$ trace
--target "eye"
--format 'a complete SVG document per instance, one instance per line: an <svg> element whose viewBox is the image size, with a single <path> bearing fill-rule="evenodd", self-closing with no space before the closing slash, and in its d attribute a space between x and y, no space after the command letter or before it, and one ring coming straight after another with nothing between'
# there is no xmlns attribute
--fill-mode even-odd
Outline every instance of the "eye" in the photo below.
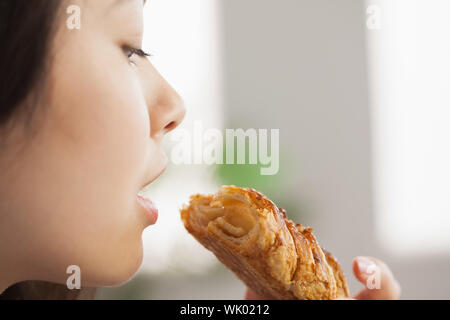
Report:
<svg viewBox="0 0 450 320"><path fill-rule="evenodd" d="M134 60L132 59L134 55L136 55L140 57L148 57L152 56L151 54L147 53L141 49L139 49L131 47L124 47L123 50L125 54L129 60L131 64L136 64Z"/></svg>

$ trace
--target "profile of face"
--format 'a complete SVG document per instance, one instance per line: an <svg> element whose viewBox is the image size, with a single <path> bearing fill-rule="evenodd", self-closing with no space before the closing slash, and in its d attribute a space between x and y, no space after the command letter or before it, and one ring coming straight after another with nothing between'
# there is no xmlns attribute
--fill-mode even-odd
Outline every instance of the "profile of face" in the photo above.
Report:
<svg viewBox="0 0 450 320"><path fill-rule="evenodd" d="M72 0L69 5L77 5L81 10L81 29L66 28L65 6L57 27L48 59L49 67L43 102L38 106L36 118L39 127L21 154L6 171L1 187L2 198L0 224L2 257L7 261L9 273L15 281L30 280L42 280L65 283L68 276L65 269L72 264L80 267L82 286L98 286L117 285L126 281L136 272L142 261L142 231L155 222L155 216L147 212L137 199L138 192L162 173L168 161L162 149L162 140L167 133L177 127L184 117L185 111L181 98L156 70L140 50L143 33L143 0L98 0L92 1Z"/></svg>

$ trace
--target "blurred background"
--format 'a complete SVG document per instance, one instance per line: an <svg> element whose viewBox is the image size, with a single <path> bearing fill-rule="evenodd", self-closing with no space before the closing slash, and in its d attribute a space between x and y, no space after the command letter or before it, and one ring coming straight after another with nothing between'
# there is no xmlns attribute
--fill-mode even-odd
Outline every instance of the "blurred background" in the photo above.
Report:
<svg viewBox="0 0 450 320"><path fill-rule="evenodd" d="M99 299L240 299L244 296L244 285L186 232L177 212L193 193L213 193L224 183L259 189L287 211L291 219L314 228L320 244L332 252L342 264L353 295L362 286L352 278L351 259L359 254L379 257L390 266L403 288L402 299L450 299L450 147L450 43L448 39L450 2L446 0L175 0L153 0L146 6L146 28L144 48L153 54L151 61L184 98L189 113L180 130L191 134L196 122L206 128L280 129L280 170L275 176L262 176L259 172L260 165L240 165L170 164L165 174L145 190L158 205L160 213L158 224L147 229L143 235L145 250L143 265L138 274L122 287L101 289ZM168 157L180 138L175 134L166 140Z"/></svg>

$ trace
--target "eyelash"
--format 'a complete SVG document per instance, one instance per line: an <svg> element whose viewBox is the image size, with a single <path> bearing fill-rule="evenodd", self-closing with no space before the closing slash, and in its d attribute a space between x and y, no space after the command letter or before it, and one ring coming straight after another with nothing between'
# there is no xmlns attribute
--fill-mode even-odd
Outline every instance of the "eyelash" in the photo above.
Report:
<svg viewBox="0 0 450 320"><path fill-rule="evenodd" d="M140 57L150 57L153 55L148 53L147 53L141 49L139 49L131 47L125 47L124 50L125 55L126 55L130 62L130 63L135 64L135 62L130 59L133 57L133 55L137 55Z"/></svg>

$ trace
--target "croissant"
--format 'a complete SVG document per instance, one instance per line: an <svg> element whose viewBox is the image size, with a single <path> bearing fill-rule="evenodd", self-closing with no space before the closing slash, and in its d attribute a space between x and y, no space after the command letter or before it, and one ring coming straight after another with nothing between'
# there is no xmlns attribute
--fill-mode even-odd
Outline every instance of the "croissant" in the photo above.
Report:
<svg viewBox="0 0 450 320"><path fill-rule="evenodd" d="M332 299L349 297L347 282L341 267L333 255L320 247L313 233L314 229L294 223L288 219L284 210L278 207L261 193L251 188L240 188L233 186L222 186L216 195L202 195L198 194L191 196L189 205L184 205L180 211L182 220L187 230L205 247L214 253L218 259L259 296L268 299Z"/></svg>

